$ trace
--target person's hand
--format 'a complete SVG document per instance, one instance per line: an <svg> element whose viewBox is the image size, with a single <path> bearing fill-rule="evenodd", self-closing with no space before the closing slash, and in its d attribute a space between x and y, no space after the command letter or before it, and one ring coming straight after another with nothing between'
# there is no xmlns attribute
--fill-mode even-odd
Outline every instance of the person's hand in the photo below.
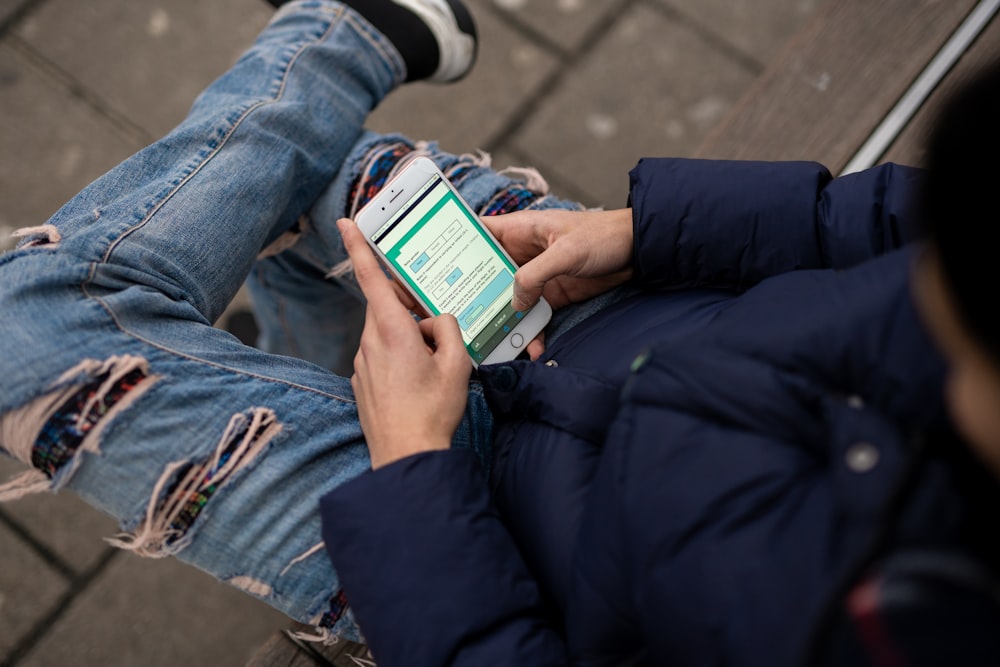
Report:
<svg viewBox="0 0 1000 667"><path fill-rule="evenodd" d="M400 299L356 225L350 220L342 219L337 222L347 250L352 260L357 281L368 302L363 333L354 364L355 372L351 380L358 406L360 422L367 441L373 469L417 453L448 448L463 415L466 403L471 362L455 318L448 314L416 322Z"/></svg>
<svg viewBox="0 0 1000 667"><path fill-rule="evenodd" d="M574 211L554 209L537 211L523 211L481 218L520 267L515 274L513 308L526 311L543 295L554 309L598 295L626 282L632 275L632 254L633 234L631 208L608 211Z"/></svg>

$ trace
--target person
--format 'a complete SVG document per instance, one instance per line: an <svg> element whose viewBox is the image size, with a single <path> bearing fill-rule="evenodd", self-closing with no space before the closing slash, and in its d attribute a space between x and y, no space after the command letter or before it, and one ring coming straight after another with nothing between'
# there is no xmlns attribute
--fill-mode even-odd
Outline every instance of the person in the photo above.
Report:
<svg viewBox="0 0 1000 667"><path fill-rule="evenodd" d="M997 228L989 223L992 207L987 194L997 173L992 157L1000 148L1000 135L994 122L1000 109L1000 60L985 69L948 101L929 140L928 178L917 195L928 241L911 269L911 287L924 323L948 362L945 393L951 419L959 433L917 434L893 500L883 511L883 528L870 545L867 557L859 561L815 631L809 656L813 664L848 664L977 665L996 664L1000 656L1000 600L998 582L1000 543L991 527L999 499L997 479L1000 475L1000 354L1000 329L990 307L989 249L997 242Z"/></svg>
<svg viewBox="0 0 1000 667"><path fill-rule="evenodd" d="M323 498L324 541L380 665L994 665L1000 663L1000 540L993 529L1000 488L1000 331L991 309L991 258L997 234L990 199L1000 141L1000 64L957 97L938 122L928 172L888 165L834 180L818 165L644 160L631 173L631 211L588 220L567 212L522 212L488 222L521 263L514 304L529 305L542 292L556 301L599 292L624 277L640 291L593 315L547 347L537 362L521 361L479 369L497 428L489 489L478 482L474 457L448 444L459 418L467 368L456 329L447 317L418 326L410 320L352 222L339 222L369 309L352 380L374 469ZM930 243L912 243L926 224Z"/></svg>
<svg viewBox="0 0 1000 667"><path fill-rule="evenodd" d="M922 326L906 283L918 221L910 196L923 180L920 172L890 165L836 180L820 165L643 160L633 172L629 209L593 212L548 195L536 179L495 172L481 159L363 130L364 115L397 84L423 76L444 82L464 75L475 59L475 30L457 0L356 3L354 9L332 0L299 0L283 6L249 52L201 95L180 127L92 184L0 260L5 355L0 368L0 444L33 469L0 489L3 498L68 487L123 522L117 545L151 557L175 555L335 637L359 638L358 620L379 664L787 664L798 658L825 604L870 553L910 459L909 431L950 435L942 394L945 366ZM517 305L545 293L559 313L528 359L484 368L470 381L470 361L457 351L450 317L415 322L347 219L403 164L422 153L436 161L519 261ZM251 270L268 349L292 348L309 336L308 355L339 356L341 305L365 292L365 328L351 381L306 361L248 348L212 325ZM906 522L915 539L950 539L966 513L952 491L929 521ZM306 328L330 332L328 352ZM848 646L849 632L828 639Z"/></svg>

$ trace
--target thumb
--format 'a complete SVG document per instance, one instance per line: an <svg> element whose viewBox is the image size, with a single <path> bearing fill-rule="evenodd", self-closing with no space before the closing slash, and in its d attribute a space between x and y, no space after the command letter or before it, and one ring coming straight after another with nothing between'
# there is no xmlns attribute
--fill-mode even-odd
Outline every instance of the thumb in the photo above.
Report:
<svg viewBox="0 0 1000 667"><path fill-rule="evenodd" d="M431 336L436 346L436 354L443 355L449 362L465 368L471 365L471 359L467 352L460 328L454 316L450 314L443 314L430 320L431 324Z"/></svg>
<svg viewBox="0 0 1000 667"><path fill-rule="evenodd" d="M572 258L561 252L555 244L517 269L514 279L514 294L511 305L517 310L526 311L537 303L543 292L546 283L553 278L565 274L574 267Z"/></svg>

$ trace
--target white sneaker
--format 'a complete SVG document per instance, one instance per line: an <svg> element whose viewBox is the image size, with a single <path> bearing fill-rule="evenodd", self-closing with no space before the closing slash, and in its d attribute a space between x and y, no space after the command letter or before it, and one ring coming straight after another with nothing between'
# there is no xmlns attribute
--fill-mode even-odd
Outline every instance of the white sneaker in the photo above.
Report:
<svg viewBox="0 0 1000 667"><path fill-rule="evenodd" d="M470 71L476 59L478 42L476 27L468 8L459 0L391 0L396 4L407 9L419 17L431 32L438 45L438 60L436 69L428 76L421 78L429 82L448 83L461 79Z"/></svg>

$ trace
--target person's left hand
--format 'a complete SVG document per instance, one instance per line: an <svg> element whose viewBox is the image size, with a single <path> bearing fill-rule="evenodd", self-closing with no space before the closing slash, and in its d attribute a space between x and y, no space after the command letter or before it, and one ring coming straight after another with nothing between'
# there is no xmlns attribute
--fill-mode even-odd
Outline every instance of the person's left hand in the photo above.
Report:
<svg viewBox="0 0 1000 667"><path fill-rule="evenodd" d="M373 469L417 453L448 448L463 415L466 403L471 363L455 317L446 315L415 321L397 295L363 236L352 221L343 218L337 223L354 266L357 281L368 302L363 333L354 364L355 372L351 380L358 406L360 422L368 444Z"/></svg>
<svg viewBox="0 0 1000 667"><path fill-rule="evenodd" d="M512 305L516 310L528 310L543 296L555 310L596 296L622 284L631 278L633 236L632 209L576 211L559 209L525 210L481 219L520 266L516 272Z"/></svg>

